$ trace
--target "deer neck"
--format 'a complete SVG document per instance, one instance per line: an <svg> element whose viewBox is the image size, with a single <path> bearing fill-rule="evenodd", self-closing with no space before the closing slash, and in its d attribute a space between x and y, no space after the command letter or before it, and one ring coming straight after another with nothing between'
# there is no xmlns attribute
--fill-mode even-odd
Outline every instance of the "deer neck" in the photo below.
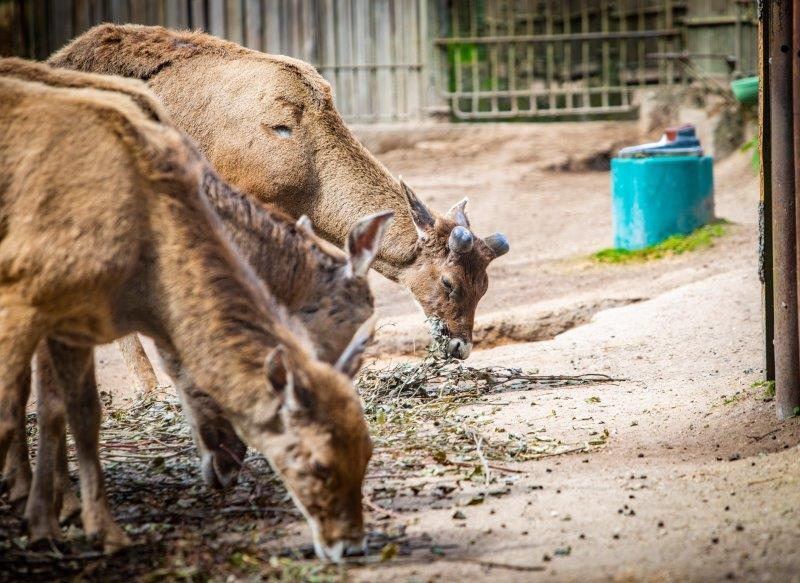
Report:
<svg viewBox="0 0 800 583"><path fill-rule="evenodd" d="M350 228L360 219L367 215L388 210L395 212L394 221L387 231L373 267L389 279L399 281L403 270L414 261L417 251L417 234L410 216L407 202L398 182L388 171L342 124L340 130L325 139L323 147L315 148L315 163L318 180L317 192L310 198L311 204L303 210L310 216L315 229L322 236L340 247L344 246Z"/></svg>
<svg viewBox="0 0 800 583"><path fill-rule="evenodd" d="M157 311L168 335L166 339L193 380L235 418L248 419L255 405L260 413L273 414L278 405L266 382L264 364L267 354L279 343L297 346L286 326L285 310L276 303L225 239L215 218L208 212L200 212L195 208L177 210L173 215L181 214L180 220L170 220L169 211L155 218L155 231L160 234L152 265ZM253 391L257 387L263 387L263 391Z"/></svg>
<svg viewBox="0 0 800 583"><path fill-rule="evenodd" d="M303 302L311 287L314 274L322 257L312 247L303 233L285 217L272 211L261 203L245 195L222 180L209 169L203 177L203 190L212 207L224 226L227 234L259 278L268 284L270 291L278 301L293 310ZM274 260L279 256L281 261Z"/></svg>

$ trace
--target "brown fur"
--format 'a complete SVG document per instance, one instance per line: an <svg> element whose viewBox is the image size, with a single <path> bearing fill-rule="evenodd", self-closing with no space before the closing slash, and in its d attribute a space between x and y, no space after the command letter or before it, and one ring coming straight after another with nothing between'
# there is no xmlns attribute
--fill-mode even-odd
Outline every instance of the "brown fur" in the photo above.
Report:
<svg viewBox="0 0 800 583"><path fill-rule="evenodd" d="M23 413L30 358L40 339L49 338L52 357L62 381L68 417L75 432L80 464L86 534L98 534L113 548L126 542L107 509L96 450L99 413L91 356L92 346L137 330L152 336L159 345L178 355L194 381L218 402L243 438L270 458L319 532L318 546L353 540L362 533L362 512L352 513L369 453L369 440L358 400L346 377L314 359L292 330L300 332L230 245L204 197L199 196L202 178L211 170L189 141L165 124L156 123L125 95L90 89L55 89L41 84L0 77L0 164L6 170L0 187L0 462ZM310 467L324 457L342 490L335 497L307 498L322 486Z"/></svg>
<svg viewBox="0 0 800 583"><path fill-rule="evenodd" d="M470 345L476 306L487 284L486 266L495 256L479 245L470 253L456 254L447 249L448 232L456 223L434 214L438 228L429 231L424 242L418 237L408 200L398 181L359 143L345 125L334 107L329 85L310 65L298 60L256 52L200 32L172 31L159 27L102 24L90 30L50 57L53 66L136 77L145 81L162 100L178 126L194 138L221 176L254 197L276 204L294 217L307 213L323 237L341 246L357 217L383 210L394 210L395 218L376 262L376 270L410 288L427 315L441 318L452 336ZM461 292L455 294L443 288L441 277L447 271ZM455 354L464 357L468 349Z"/></svg>
<svg viewBox="0 0 800 583"><path fill-rule="evenodd" d="M360 325L369 318L373 310L373 299L365 278L352 274L350 258L293 223L284 215L244 196L209 171L203 176L203 191L242 254L280 302L299 315L313 338L318 358L332 364L339 357ZM238 474L238 460L244 456L245 449L216 403L196 387L182 369L179 359L162 348L161 352L177 385L193 427L196 442L203 458L203 474L210 485L228 485ZM16 59L0 60L0 75L44 83L54 87L91 88L124 93L143 109L143 113L163 123L170 124L157 100L142 83L124 78L54 69L42 64ZM20 473L19 454L27 458L24 449L12 459L6 474L12 477ZM13 481L17 498L27 494L28 489L24 478ZM355 251L371 254L371 246L379 244L379 239L372 239ZM27 474L27 461L21 471Z"/></svg>

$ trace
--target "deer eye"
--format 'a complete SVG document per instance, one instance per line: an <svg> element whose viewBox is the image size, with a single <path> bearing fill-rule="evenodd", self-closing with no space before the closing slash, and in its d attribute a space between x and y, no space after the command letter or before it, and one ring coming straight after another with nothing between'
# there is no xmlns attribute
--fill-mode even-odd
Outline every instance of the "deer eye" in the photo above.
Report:
<svg viewBox="0 0 800 583"><path fill-rule="evenodd" d="M445 275L444 277L443 275L441 280L443 286L447 292L448 293L452 293L453 289L454 289L452 280L447 276Z"/></svg>
<svg viewBox="0 0 800 583"><path fill-rule="evenodd" d="M331 475L331 469L319 462L316 461L312 463L312 471L315 476L320 479L325 480L329 479Z"/></svg>

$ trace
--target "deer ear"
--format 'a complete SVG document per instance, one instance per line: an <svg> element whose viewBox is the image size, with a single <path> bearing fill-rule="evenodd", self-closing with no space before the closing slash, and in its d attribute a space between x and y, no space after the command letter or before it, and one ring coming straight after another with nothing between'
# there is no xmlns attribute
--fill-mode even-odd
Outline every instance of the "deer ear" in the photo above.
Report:
<svg viewBox="0 0 800 583"><path fill-rule="evenodd" d="M393 219L395 213L391 211L384 211L379 213L366 217L357 222L349 232L346 243L346 251L350 274L354 277L365 278L368 271L378 252L386 230Z"/></svg>
<svg viewBox="0 0 800 583"><path fill-rule="evenodd" d="M427 232L433 229L435 220L429 210L417 197L413 190L405 184L401 176L399 179L401 187L409 205L409 208L419 239L427 238Z"/></svg>
<svg viewBox="0 0 800 583"><path fill-rule="evenodd" d="M265 361L265 370L267 379L275 392L282 398L282 408L293 411L300 408L299 400L296 397L294 387L294 377L288 363L288 358L286 349L283 345L279 345L270 352Z"/></svg>
<svg viewBox="0 0 800 583"><path fill-rule="evenodd" d="M299 228L304 230L310 234L314 234L312 223L309 217L304 214L297 220L296 225Z"/></svg>
<svg viewBox="0 0 800 583"><path fill-rule="evenodd" d="M470 225L469 220L466 214L466 206L469 198L465 197L463 199L451 207L446 214L446 217L454 221L458 225L469 229Z"/></svg>
<svg viewBox="0 0 800 583"><path fill-rule="evenodd" d="M333 367L351 378L355 377L362 363L364 350L373 337L378 315L374 314L358 328L349 344L344 350Z"/></svg>

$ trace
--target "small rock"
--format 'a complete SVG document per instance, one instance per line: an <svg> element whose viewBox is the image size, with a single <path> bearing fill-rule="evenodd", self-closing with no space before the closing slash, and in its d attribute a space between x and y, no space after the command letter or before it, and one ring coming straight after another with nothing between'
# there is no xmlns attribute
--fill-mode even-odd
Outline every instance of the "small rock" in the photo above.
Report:
<svg viewBox="0 0 800 583"><path fill-rule="evenodd" d="M458 510L452 515L452 519L459 520L465 520L466 516L462 511Z"/></svg>

